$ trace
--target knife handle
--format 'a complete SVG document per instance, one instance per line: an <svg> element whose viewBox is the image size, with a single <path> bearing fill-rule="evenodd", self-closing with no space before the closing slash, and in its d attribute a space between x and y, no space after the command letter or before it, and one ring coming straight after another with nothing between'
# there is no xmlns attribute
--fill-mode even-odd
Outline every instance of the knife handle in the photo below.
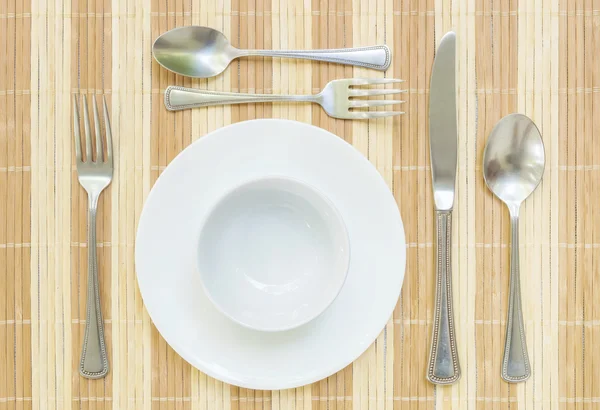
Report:
<svg viewBox="0 0 600 410"><path fill-rule="evenodd" d="M452 211L436 211L436 288L434 320L427 378L431 383L443 385L454 383L459 380L461 373L456 344L453 314L451 273L452 269L451 256L452 248L451 244L452 230Z"/></svg>

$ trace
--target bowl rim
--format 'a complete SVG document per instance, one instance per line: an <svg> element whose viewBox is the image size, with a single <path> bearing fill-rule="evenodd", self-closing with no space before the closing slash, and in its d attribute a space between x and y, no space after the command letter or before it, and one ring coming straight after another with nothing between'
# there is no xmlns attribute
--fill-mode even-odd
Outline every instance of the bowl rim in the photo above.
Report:
<svg viewBox="0 0 600 410"><path fill-rule="evenodd" d="M340 282L328 298L321 308L316 310L313 314L306 316L306 318L286 326L270 327L261 327L252 325L241 320L233 316L217 302L208 288L203 277L203 270L200 265L200 258L196 255L195 260L197 271L200 276L200 283L205 294L216 309L230 320L246 328L258 331L267 332L283 332L298 328L312 321L318 317L329 308L338 297L346 282L350 266L351 252L351 244L347 226L344 219L338 209L330 198L321 190L301 179L280 174L270 174L247 179L225 191L213 204L206 213L199 227L196 239L196 245L194 248L197 254L199 248L203 230L206 224L216 210L225 200L236 192L251 184L272 180L286 181L301 185L315 193L329 208L334 216L341 231L340 232L344 246L347 251L344 259L343 272Z"/></svg>

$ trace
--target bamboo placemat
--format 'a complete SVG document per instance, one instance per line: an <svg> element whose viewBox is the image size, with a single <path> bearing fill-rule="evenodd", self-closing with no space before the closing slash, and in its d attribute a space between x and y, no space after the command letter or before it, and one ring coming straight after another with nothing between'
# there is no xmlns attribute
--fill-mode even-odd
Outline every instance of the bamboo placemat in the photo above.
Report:
<svg viewBox="0 0 600 410"><path fill-rule="evenodd" d="M0 392L0 409L253 409L600 409L600 308L597 300L600 282L597 199L600 193L600 143L594 134L600 127L600 118L593 106L600 107L600 73L596 57L600 52L600 2L593 0L453 0L0 0L0 219ZM293 119L318 125L339 135L367 155L393 189L405 223L408 261L402 296L384 331L360 359L339 373L312 385L289 391L252 391L223 384L193 369L166 345L144 310L134 275L134 237L143 202L157 176L183 147L210 131L236 121L272 117ZM453 387L435 388L425 380L433 304L433 224L427 129L428 84L436 43L453 26L458 33L459 157L453 257L457 333L463 378ZM480 167L485 140L498 118L515 111L530 115L541 129L546 147L547 165L543 183L522 209L521 252L522 285L527 339L534 374L526 384L509 385L500 380L508 288L509 221L506 209L485 189ZM101 292L111 370L106 379L91 381L80 378L77 371L85 319L86 259L86 196L77 181L72 148L71 94L107 94L111 115L117 163L113 183L101 197L98 224ZM315 48L388 44L393 50L392 67L385 73L330 64L257 58L237 60L223 75L207 80L184 79L161 69L151 57L151 42L166 29L189 24L207 25L224 31L234 45L252 48ZM245 92L313 93L333 78L383 75L407 80L406 117L364 122L329 119L317 105L259 104L168 113L162 103L164 87L171 84Z"/></svg>

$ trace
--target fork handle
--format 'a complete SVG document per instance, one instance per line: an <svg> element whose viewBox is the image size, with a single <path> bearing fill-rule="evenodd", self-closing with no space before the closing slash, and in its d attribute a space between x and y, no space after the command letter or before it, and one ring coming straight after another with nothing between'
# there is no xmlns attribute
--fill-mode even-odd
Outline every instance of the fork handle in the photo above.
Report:
<svg viewBox="0 0 600 410"><path fill-rule="evenodd" d="M260 56L304 59L350 65L374 69L383 71L389 67L391 60L391 54L389 48L385 45L377 46L334 49L306 50L239 50L240 56Z"/></svg>
<svg viewBox="0 0 600 410"><path fill-rule="evenodd" d="M108 361L104 336L103 320L101 311L97 265L96 234L96 216L98 200L99 195L88 195L89 208L88 211L88 281L86 315L86 320L84 340L80 364L80 372L81 376L92 379L96 379L104 377L108 371Z"/></svg>
<svg viewBox="0 0 600 410"><path fill-rule="evenodd" d="M195 89L177 86L168 86L165 92L164 102L167 109L171 111L210 106L220 105L250 103L273 102L318 102L319 95L288 95L266 94L248 94Z"/></svg>
<svg viewBox="0 0 600 410"><path fill-rule="evenodd" d="M461 374L457 350L454 325L452 295L452 264L451 259L452 245L451 241L452 235L452 210L448 211L436 211L437 228L436 233L436 291L433 330L427 377L432 384L451 384L459 380Z"/></svg>

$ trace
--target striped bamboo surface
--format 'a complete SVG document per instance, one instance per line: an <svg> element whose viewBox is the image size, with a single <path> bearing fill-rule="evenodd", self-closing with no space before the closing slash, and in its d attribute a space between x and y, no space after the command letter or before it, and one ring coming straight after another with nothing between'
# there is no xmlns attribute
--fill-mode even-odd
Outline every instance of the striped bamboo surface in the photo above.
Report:
<svg viewBox="0 0 600 410"><path fill-rule="evenodd" d="M600 106L600 0L0 0L0 358L0 409L327 409L600 409L600 282L600 269L597 202L600 192L600 143L594 134L600 127L600 115L593 115L594 105ZM165 344L145 311L135 282L134 237L143 202L157 176L182 148L208 132L229 123L266 116L309 122L336 133L367 155L393 189L405 223L408 261L402 295L392 318L375 343L357 361L339 373L310 386L286 391L253 391L223 384L193 369ZM452 387L436 388L425 381L433 305L433 220L427 132L428 84L436 43L452 26L458 33L459 164L453 253L457 334L464 377ZM509 219L506 209L485 188L480 167L485 140L498 118L515 111L530 115L540 127L546 147L547 165L543 183L522 209L521 246L522 285L527 337L534 375L526 384L509 385L500 380L508 288ZM100 199L98 230L101 291L111 371L106 379L91 381L79 377L77 370L85 319L86 275L86 198L74 170L70 100L73 93L108 95L117 161L113 183ZM322 63L255 58L236 61L223 75L207 80L189 80L162 70L151 57L151 42L166 29L189 24L207 25L224 31L234 45L252 48L316 48L387 44L393 49L393 64L386 73ZM167 113L161 95L169 84L245 92L313 93L335 77L382 76L404 78L409 91L406 117L365 122L332 120L317 105L259 104Z"/></svg>

